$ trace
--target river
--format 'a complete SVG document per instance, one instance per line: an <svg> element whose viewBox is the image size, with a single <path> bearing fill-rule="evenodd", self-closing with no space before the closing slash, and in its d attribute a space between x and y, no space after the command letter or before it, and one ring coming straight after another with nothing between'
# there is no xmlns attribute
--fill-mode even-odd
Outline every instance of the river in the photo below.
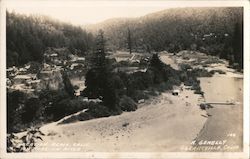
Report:
<svg viewBox="0 0 250 159"><path fill-rule="evenodd" d="M209 78L200 78L201 83L200 83L202 91L204 91L204 98L207 103L216 103L216 102L220 103L231 102L235 103L234 105L212 104L213 108L206 110L209 115L207 120L203 128L200 132L196 140L199 141L223 141L227 142L223 145L221 145L221 148L214 151L242 151L243 142L243 82L243 78L234 77L225 75L216 75ZM210 146L206 144L202 146Z"/></svg>
<svg viewBox="0 0 250 159"><path fill-rule="evenodd" d="M201 88L204 93L204 99L206 103L220 103L218 104L212 104L213 108L205 110L206 115L202 117L206 118L206 121L203 127L200 131L197 136L193 141L195 141L193 147L190 151L216 151L220 152L227 151L242 151L243 145L243 80L243 75L234 71L233 69L228 68L226 63L221 63L219 64L211 64L211 67L207 67L206 69L214 70L222 70L227 74L216 74L212 77L205 77L199 78ZM163 52L160 57L163 62L170 65L175 69L178 69L178 65L177 61L183 61L182 56L179 57L175 56L171 56ZM213 145L215 142L220 143L224 144L215 146ZM222 104L224 103L234 103L234 105ZM200 54L197 54L197 59L194 60L199 59ZM190 63L191 67L193 65Z"/></svg>

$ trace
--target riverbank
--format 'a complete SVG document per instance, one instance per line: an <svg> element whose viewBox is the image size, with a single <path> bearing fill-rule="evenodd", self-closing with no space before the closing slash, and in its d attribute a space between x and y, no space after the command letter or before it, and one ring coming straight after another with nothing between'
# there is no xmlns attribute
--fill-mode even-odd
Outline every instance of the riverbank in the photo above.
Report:
<svg viewBox="0 0 250 159"><path fill-rule="evenodd" d="M206 114L198 108L200 95L196 95L190 90L183 90L179 96L174 96L170 93L166 92L140 105L140 108L133 112L124 112L122 115L114 116L69 124L60 125L56 125L49 127L41 127L41 131L48 135L43 138L43 142L39 142L34 150L35 151L47 151L51 152L58 151L67 151L100 152L145 152L168 151L183 151L181 147L190 145L190 142L196 137L207 119L201 116Z"/></svg>

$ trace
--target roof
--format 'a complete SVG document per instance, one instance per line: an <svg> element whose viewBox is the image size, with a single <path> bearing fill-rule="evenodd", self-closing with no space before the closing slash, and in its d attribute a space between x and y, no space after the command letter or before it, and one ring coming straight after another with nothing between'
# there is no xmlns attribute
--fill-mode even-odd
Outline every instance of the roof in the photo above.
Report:
<svg viewBox="0 0 250 159"><path fill-rule="evenodd" d="M51 57L54 57L59 55L56 53L50 54Z"/></svg>
<svg viewBox="0 0 250 159"><path fill-rule="evenodd" d="M11 67L12 68L7 68L6 71L13 71L15 69Z"/></svg>
<svg viewBox="0 0 250 159"><path fill-rule="evenodd" d="M33 78L31 76L27 75L18 75L13 78L15 79L28 79Z"/></svg>
<svg viewBox="0 0 250 159"><path fill-rule="evenodd" d="M77 57L76 60L83 60L84 62L85 58L83 57Z"/></svg>
<svg viewBox="0 0 250 159"><path fill-rule="evenodd" d="M180 93L180 90L175 89L171 92L176 93Z"/></svg>

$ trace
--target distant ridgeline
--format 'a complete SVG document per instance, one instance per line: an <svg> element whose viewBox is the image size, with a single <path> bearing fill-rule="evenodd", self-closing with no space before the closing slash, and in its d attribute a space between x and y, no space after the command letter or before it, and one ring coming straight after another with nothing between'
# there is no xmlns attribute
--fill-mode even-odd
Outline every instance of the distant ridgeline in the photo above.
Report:
<svg viewBox="0 0 250 159"><path fill-rule="evenodd" d="M41 62L45 51L48 47L53 47L58 48L65 47L69 49L72 53L84 56L86 52L90 49L92 41L92 34L87 32L80 27L76 27L69 24L64 23L56 21L44 16L27 16L15 13L11 13L7 12L6 20L7 52L7 66L18 66L26 64L30 61L34 61Z"/></svg>
<svg viewBox="0 0 250 159"><path fill-rule="evenodd" d="M158 12L137 18L117 18L104 21L104 22L93 25L86 26L87 30L95 32L100 29L104 30L106 38L109 39L107 42L109 48L115 50L132 48L133 51L144 52L145 50L149 52L152 51L157 51L166 50L170 52L177 52L181 50L195 50L214 55L218 55L222 58L229 59L231 64L237 63L242 68L243 55L242 46L243 41L242 37L243 19L243 8L221 8L217 7L215 8L183 8L169 9Z"/></svg>
<svg viewBox="0 0 250 159"><path fill-rule="evenodd" d="M93 38L92 33L96 33L97 30L102 29L107 40L107 49L112 51L119 50L127 50L141 52L149 52L166 50L170 52L178 52L181 50L194 50L218 56L229 60L231 65L238 65L241 69L243 65L243 8L217 8L185 8L169 9L136 18L119 18L107 20L101 23L85 26L86 31L80 27L76 27L69 24L59 22L43 16L27 16L14 13L7 13L7 65L10 66L14 65L19 66L31 61L35 61L42 62L44 51L49 47L53 47L57 48L64 47L69 48L70 52L75 52L83 56L93 47Z"/></svg>

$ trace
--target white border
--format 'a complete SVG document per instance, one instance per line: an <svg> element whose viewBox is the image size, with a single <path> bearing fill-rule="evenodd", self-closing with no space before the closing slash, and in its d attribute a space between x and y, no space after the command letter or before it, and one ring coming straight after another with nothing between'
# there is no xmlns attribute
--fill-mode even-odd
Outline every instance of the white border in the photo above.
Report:
<svg viewBox="0 0 250 159"><path fill-rule="evenodd" d="M0 122L0 131L1 129L0 136L0 158L1 158L6 149L6 125L6 115L7 117L6 108L6 59L5 61L6 57L6 22L6 15L5 2L2 0L0 0Z"/></svg>
<svg viewBox="0 0 250 159"><path fill-rule="evenodd" d="M186 7L235 7L244 6L244 106L243 112L244 116L243 120L244 119L243 123L244 133L243 137L244 149L242 153L234 152L235 153L227 152L218 152L214 153L202 152L201 153L195 152L164 152L142 153L133 152L119 153L102 153L98 152L92 153L80 153L76 152L68 153L28 153L8 154L5 152L6 148L6 80L6 34L6 23L5 19L6 15L6 5L5 0L0 0L0 13L1 11L0 20L0 26L1 24L0 33L0 47L0 88L0 116L1 120L0 131L0 158L49 158L53 157L60 158L123 158L249 158L249 94L249 90L250 86L249 83L250 79L249 68L249 64L250 60L249 55L250 48L249 50L250 42L249 38L250 32L249 33L250 16L250 12L249 1L151 1L147 0L141 1L140 0L134 1L119 1L121 0L115 2L116 5L130 5L137 6L146 5L155 6L160 5ZM85 4L91 5L95 4L96 5L111 6L110 1L97 1L93 1L83 1L87 3ZM61 5L65 5L65 4L74 6L75 2L80 2L78 1L62 1ZM53 5L53 1L43 0L43 5ZM112 4L115 1L111 0ZM35 2L30 0L29 0L31 2Z"/></svg>

